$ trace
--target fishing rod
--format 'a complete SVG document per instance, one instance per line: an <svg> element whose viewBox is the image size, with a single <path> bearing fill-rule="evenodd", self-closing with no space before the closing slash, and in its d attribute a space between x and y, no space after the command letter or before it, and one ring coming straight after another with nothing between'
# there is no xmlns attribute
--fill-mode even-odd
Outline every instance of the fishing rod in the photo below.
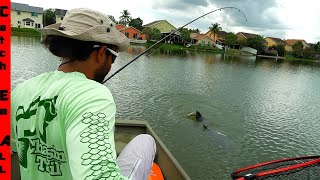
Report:
<svg viewBox="0 0 320 180"><path fill-rule="evenodd" d="M151 58L149 57L156 52L156 51L162 47L164 47L162 46L166 44L164 42L162 45L154 50L153 49L153 53L152 51L151 53L146 55L147 58ZM173 36L167 41L170 41L176 37L174 36Z"/></svg>
<svg viewBox="0 0 320 180"><path fill-rule="evenodd" d="M229 6L231 7L224 7L216 9L205 14L191 21L179 28L171 32L171 33L164 37L141 53L129 62L123 66L115 72L105 80L101 83L103 84L113 77L121 71L126 67L143 55L151 49L157 45L161 42L166 39L173 34L179 31L188 25L196 21L201 18L206 16L214 12L219 11L226 9L235 9L239 11L242 14L246 21L247 23L247 19L244 13L239 9L235 7Z"/></svg>

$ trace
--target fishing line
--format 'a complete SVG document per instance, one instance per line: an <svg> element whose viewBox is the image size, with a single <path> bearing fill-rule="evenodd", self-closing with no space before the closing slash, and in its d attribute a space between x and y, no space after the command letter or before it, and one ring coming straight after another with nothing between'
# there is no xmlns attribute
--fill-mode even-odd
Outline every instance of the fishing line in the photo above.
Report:
<svg viewBox="0 0 320 180"><path fill-rule="evenodd" d="M101 83L104 84L106 82L121 71L126 67L143 55L151 49L157 45L161 42L166 39L173 34L179 31L188 25L196 21L201 18L206 16L214 12L219 11L226 9L235 9L239 11L242 14L246 21L247 23L247 19L244 13L239 9L231 6L232 7L223 7L209 12L191 21L179 28L173 31L169 34L148 48L143 52L139 54L139 55L123 66L115 72L105 80Z"/></svg>

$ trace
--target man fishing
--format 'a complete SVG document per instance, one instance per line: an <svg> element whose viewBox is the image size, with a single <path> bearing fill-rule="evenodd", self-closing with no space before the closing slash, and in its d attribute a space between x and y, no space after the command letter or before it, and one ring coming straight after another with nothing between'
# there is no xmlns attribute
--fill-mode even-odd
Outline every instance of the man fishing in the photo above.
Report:
<svg viewBox="0 0 320 180"><path fill-rule="evenodd" d="M56 180L81 179L127 179L146 180L150 173L156 150L154 139L148 135L139 135L129 143L117 158L115 149L114 134L116 107L111 93L106 86L101 84L111 68L117 57L119 52L127 49L129 41L123 34L116 30L115 25L105 14L89 9L73 9L68 11L62 23L50 25L40 30L43 35L43 45L53 54L61 58L61 63L57 70L39 75L17 86L12 93L11 115L12 133L12 150L18 152L21 175L22 179L38 180L52 179Z"/></svg>

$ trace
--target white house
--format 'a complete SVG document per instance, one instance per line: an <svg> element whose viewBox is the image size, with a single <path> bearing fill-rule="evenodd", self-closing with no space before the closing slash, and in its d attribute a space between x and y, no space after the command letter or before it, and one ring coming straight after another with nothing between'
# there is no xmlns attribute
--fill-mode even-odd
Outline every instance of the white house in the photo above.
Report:
<svg viewBox="0 0 320 180"><path fill-rule="evenodd" d="M11 25L12 27L31 28L42 28L43 26L43 8L38 7L30 6L26 4L17 3L11 2Z"/></svg>
<svg viewBox="0 0 320 180"><path fill-rule="evenodd" d="M63 19L66 14L67 10L61 9L55 9L54 11L56 18L56 23L61 23Z"/></svg>

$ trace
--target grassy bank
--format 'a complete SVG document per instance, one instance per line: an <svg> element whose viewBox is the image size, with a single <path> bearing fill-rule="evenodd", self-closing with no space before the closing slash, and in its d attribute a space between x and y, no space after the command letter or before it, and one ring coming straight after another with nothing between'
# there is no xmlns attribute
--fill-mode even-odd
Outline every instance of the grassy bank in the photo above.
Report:
<svg viewBox="0 0 320 180"><path fill-rule="evenodd" d="M40 37L41 35L37 30L28 28L21 28L11 27L11 35L22 36L29 36Z"/></svg>
<svg viewBox="0 0 320 180"><path fill-rule="evenodd" d="M155 47L153 48L154 50L157 49L169 51L179 51L183 50L200 51L210 52L215 53L219 53L237 56L240 56L240 50L238 49L229 49L225 52L224 50L219 49L215 47L204 46L198 45L193 45L188 48L180 44L174 44L160 43ZM283 59L284 61L301 62L305 62L307 63L312 62L316 62L320 60L301 58L297 58L287 53ZM148 41L145 45L148 47L152 46L156 42ZM271 58L272 58L272 56L268 57Z"/></svg>
<svg viewBox="0 0 320 180"><path fill-rule="evenodd" d="M188 48L180 44L172 44L164 43L160 43L155 47L154 47L155 49L168 50L176 51L179 50L186 50L201 51L205 51L214 52L223 53L223 51L215 47L203 46L197 45L193 45L189 47ZM146 44L148 48L149 47L155 43L155 42L148 41Z"/></svg>
<svg viewBox="0 0 320 180"><path fill-rule="evenodd" d="M301 61L312 62L317 61L319 60L313 59L301 58L297 58L292 55L288 54L287 55L286 53L285 58L284 60L289 61Z"/></svg>
<svg viewBox="0 0 320 180"><path fill-rule="evenodd" d="M240 55L240 50L238 49L229 49L224 53L228 54L233 55Z"/></svg>

